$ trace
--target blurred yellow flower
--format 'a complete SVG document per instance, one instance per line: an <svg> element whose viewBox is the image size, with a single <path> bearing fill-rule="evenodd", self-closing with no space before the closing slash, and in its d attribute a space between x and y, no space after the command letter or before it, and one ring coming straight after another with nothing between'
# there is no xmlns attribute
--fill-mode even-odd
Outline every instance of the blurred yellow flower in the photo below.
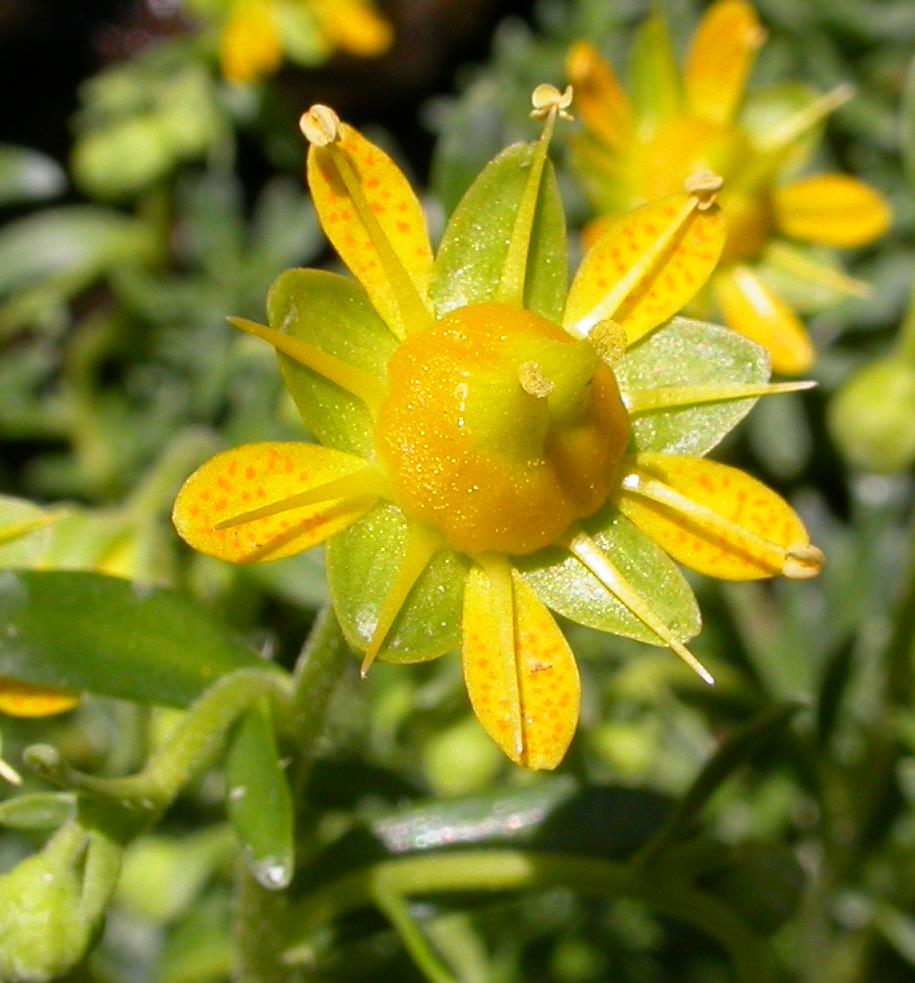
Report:
<svg viewBox="0 0 915 983"><path fill-rule="evenodd" d="M632 50L630 92L624 91L613 70L590 43L578 42L568 53L567 68L585 129L574 143L573 162L592 205L603 214L585 234L592 241L611 217L678 189L687 175L706 167L724 176L726 186L719 200L729 228L720 266L703 298L705 310L719 311L729 326L768 349L776 372L802 374L814 362L814 349L794 306L767 282L766 269L778 269L794 278L843 293L861 294L867 287L785 239L833 247L854 247L868 243L886 231L891 218L887 204L873 188L845 174L828 174L799 178L793 176L812 154L818 124L852 94L846 85L820 97L795 84L745 94L745 87L756 52L767 36L747 0L719 0L706 11L694 35L682 72L674 57L665 22L657 14L644 23Z"/></svg>

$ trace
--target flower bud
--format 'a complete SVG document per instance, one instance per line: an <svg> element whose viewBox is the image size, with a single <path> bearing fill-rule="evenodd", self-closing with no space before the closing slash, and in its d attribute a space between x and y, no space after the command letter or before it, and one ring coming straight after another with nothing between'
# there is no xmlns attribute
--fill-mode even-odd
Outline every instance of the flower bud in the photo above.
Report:
<svg viewBox="0 0 915 983"><path fill-rule="evenodd" d="M834 398L829 409L829 425L833 437L843 454L852 466L864 470L884 472L894 472L906 469L915 461L915 368L898 359L887 359L870 364L851 378Z"/></svg>

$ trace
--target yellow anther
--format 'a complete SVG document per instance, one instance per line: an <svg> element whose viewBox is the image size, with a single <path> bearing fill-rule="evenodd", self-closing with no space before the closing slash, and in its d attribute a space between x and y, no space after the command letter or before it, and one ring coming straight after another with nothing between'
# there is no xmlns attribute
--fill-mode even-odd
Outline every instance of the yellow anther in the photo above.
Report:
<svg viewBox="0 0 915 983"><path fill-rule="evenodd" d="M341 122L334 110L327 106L320 104L315 104L301 116L299 123L300 129L307 140L314 146L323 147L339 141L342 137Z"/></svg>
<svg viewBox="0 0 915 983"><path fill-rule="evenodd" d="M532 94L532 104L534 108L530 114L531 118L542 119L549 115L551 111L556 110L560 118L570 121L574 118L566 111L572 102L573 94L573 89L571 85L566 86L565 90L561 92L554 86L548 83L544 83L537 86Z"/></svg>
<svg viewBox="0 0 915 983"><path fill-rule="evenodd" d="M684 182L685 190L698 199L697 208L701 211L705 211L714 203L717 193L722 187L724 182L722 177L709 170L703 170L690 175Z"/></svg>
<svg viewBox="0 0 915 983"><path fill-rule="evenodd" d="M519 381L523 390L530 395L542 399L547 397L551 394L555 387L554 383L545 376L539 364L534 361L526 361L519 366Z"/></svg>
<svg viewBox="0 0 915 983"><path fill-rule="evenodd" d="M588 339L600 358L606 363L611 365L620 359L625 352L627 343L627 336L621 325L611 319L606 319L595 324L588 335Z"/></svg>
<svg viewBox="0 0 915 983"><path fill-rule="evenodd" d="M789 579L810 579L816 577L822 569L824 561L824 555L820 549L811 544L789 547L786 551L785 558L782 568L782 574Z"/></svg>

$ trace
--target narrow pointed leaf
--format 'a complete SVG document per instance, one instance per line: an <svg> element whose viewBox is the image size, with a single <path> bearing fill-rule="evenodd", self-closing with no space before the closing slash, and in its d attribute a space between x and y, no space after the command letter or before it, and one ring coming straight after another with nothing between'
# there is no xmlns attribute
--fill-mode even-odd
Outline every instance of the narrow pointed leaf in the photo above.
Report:
<svg viewBox="0 0 915 983"><path fill-rule="evenodd" d="M0 622L7 627L0 635L0 676L77 692L83 691L145 703L185 707L219 676L238 668L263 664L254 651L192 600L171 590L134 585L124 580L86 572L52 571L0 572Z"/></svg>
<svg viewBox="0 0 915 983"><path fill-rule="evenodd" d="M776 225L781 232L790 237L833 246L852 247L863 245L874 240L886 231L891 221L891 214L885 199L875 190L863 182L844 174L821 174L797 181L776 190L773 196Z"/></svg>
<svg viewBox="0 0 915 983"><path fill-rule="evenodd" d="M254 876L262 886L270 890L278 890L287 887L294 871L294 823L292 797L277 747L274 728L268 703L262 699L244 715L233 737L226 763L227 809L229 820L242 846L244 859Z"/></svg>
<svg viewBox="0 0 915 983"><path fill-rule="evenodd" d="M400 569L407 543L407 523L401 511L393 505L379 504L361 521L333 539L327 546L327 574L334 606L347 641L357 652L364 652L372 639L384 602ZM461 602L466 571L464 561L451 551L443 550L434 556L414 586L380 649L378 659L391 662L413 662L429 660L457 647L460 639Z"/></svg>
<svg viewBox="0 0 915 983"><path fill-rule="evenodd" d="M314 444L269 442L246 445L215 455L189 477L179 493L174 508L174 522L181 537L200 552L239 564L281 559L303 551L340 532L367 512L373 503L371 498L341 498L339 491L328 500L301 506L225 528L217 528L217 524L255 509L275 503L364 470L367 463L361 459Z"/></svg>
<svg viewBox="0 0 915 983"><path fill-rule="evenodd" d="M659 617L671 630L677 639L684 642L697 635L701 626L701 616L693 593L679 569L662 550L648 539L614 508L608 507L582 526L637 591L648 601ZM574 557L556 548L515 560L518 569L543 602L561 615L586 626L656 645L661 643L656 635L618 600Z"/></svg>
<svg viewBox="0 0 915 983"><path fill-rule="evenodd" d="M388 361L398 343L374 309L364 290L348 278L322 271L301 269L287 271L278 277L268 294L268 314L271 327L316 347L361 370L383 379L386 375ZM361 400L288 356L278 355L284 381L309 429L324 445L366 457L372 448L372 421L368 410Z"/></svg>
<svg viewBox="0 0 915 983"><path fill-rule="evenodd" d="M502 152L484 168L459 204L446 227L435 263L431 294L439 317L456 308L495 300L518 208L523 194L536 144L516 144ZM525 293L525 307L553 321L560 319L567 285L567 268L564 212L552 163L547 161L544 168L528 259Z"/></svg>
<svg viewBox="0 0 915 983"><path fill-rule="evenodd" d="M777 551L809 544L809 537L799 517L781 497L762 483L736 468L699 458L640 453L635 460L635 469L660 481L689 499L773 544L767 555L761 555L746 544L732 540L720 532L707 530L699 522L683 516L669 507L624 489L618 497L619 510L677 561L701 573L727 580L747 580L773 576L782 573Z"/></svg>
<svg viewBox="0 0 915 983"><path fill-rule="evenodd" d="M35 566L45 555L50 547L55 523L46 511L28 500L0 494L0 568L23 568Z"/></svg>
<svg viewBox="0 0 915 983"><path fill-rule="evenodd" d="M699 321L675 318L671 323L639 341L613 367L623 395L660 387L766 383L769 377L769 360L764 350L731 330ZM651 451L702 456L710 450L746 416L757 400L748 398L634 414L631 419L633 445L639 451Z"/></svg>

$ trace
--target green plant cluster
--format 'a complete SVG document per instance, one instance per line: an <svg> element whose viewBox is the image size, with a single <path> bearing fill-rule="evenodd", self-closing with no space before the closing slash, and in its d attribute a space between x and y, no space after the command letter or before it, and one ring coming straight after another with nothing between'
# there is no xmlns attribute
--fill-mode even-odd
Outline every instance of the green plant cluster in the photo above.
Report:
<svg viewBox="0 0 915 983"><path fill-rule="evenodd" d="M328 606L322 559L311 553L259 567L233 567L183 550L167 518L177 488L191 470L221 448L270 439L308 439L266 347L225 325L226 314L262 319L267 288L282 270L327 258L291 145L296 110L279 80L241 89L219 81L209 50L191 37L167 42L84 83L70 160L60 164L33 147L0 146L0 676L84 695L75 711L39 720L0 717L0 980L144 983L429 980L468 983L728 983L902 983L915 973L915 330L915 10L909 0L758 0L770 37L753 78L801 80L822 89L851 80L858 95L829 122L821 161L860 175L889 198L896 218L888 236L849 259L849 272L872 284L871 296L833 304L813 291L802 306L818 348L817 389L764 402L724 453L776 486L796 506L828 560L821 578L807 583L695 584L705 624L696 649L720 670L714 690L691 677L668 652L564 623L583 676L582 726L558 774L529 774L511 766L472 718L455 657L413 667L377 663L364 681ZM503 21L482 64L458 72L457 94L431 93L424 113L436 142L425 199L432 214L450 214L482 165L513 140L532 140L529 93L541 81L561 82L568 43L587 37L620 65L645 2L541 0L529 22ZM559 144L556 165L573 235L589 216ZM684 46L703 4L667 0L675 41ZM275 175L259 181L239 162L252 145Z"/></svg>

